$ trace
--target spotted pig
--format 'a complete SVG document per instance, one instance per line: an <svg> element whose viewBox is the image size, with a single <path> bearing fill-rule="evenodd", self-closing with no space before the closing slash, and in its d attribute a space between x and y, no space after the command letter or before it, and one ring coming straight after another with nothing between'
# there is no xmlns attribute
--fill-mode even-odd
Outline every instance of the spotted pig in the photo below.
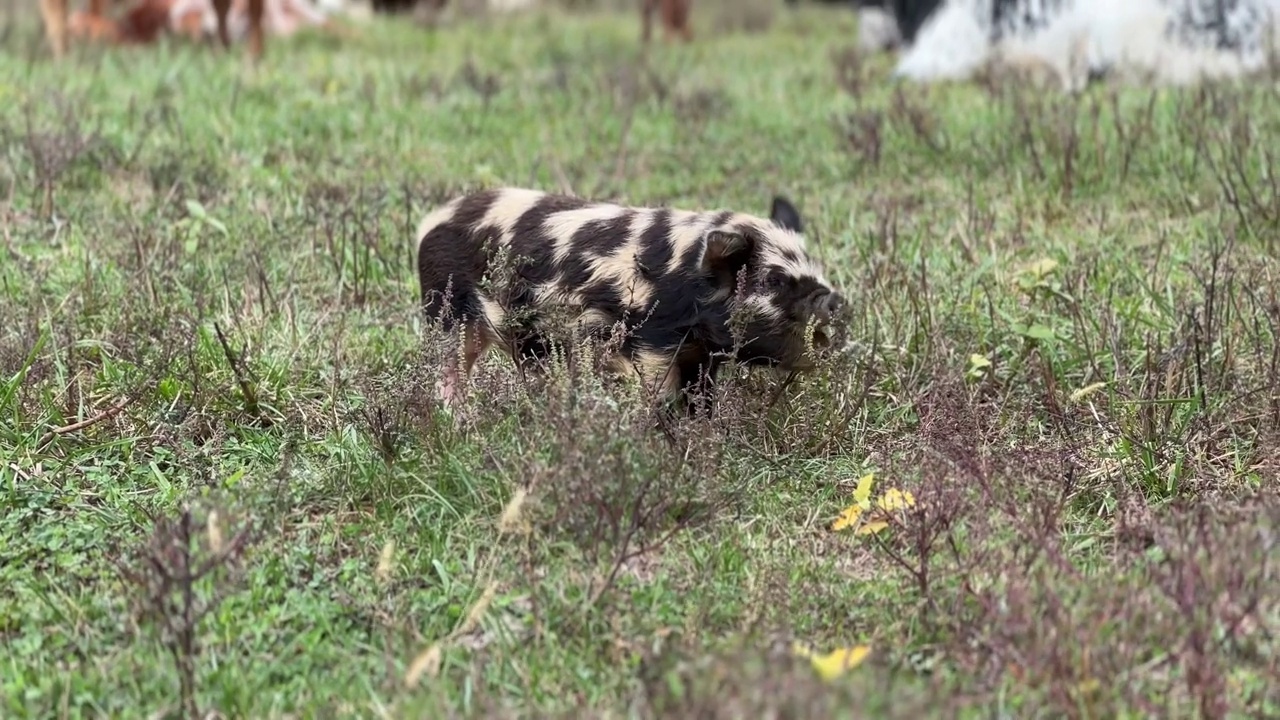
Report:
<svg viewBox="0 0 1280 720"><path fill-rule="evenodd" d="M508 186L458 196L427 215L417 228L417 266L425 315L461 337L461 367L450 361L437 388L443 401L453 403L472 366L491 346L498 345L518 364L547 357L551 346L543 320L552 306L567 308L577 331L609 336L620 322L627 329L608 365L616 371L631 369L654 382L667 399L675 399L704 379L712 380L720 366L731 358L748 365L763 365L787 372L813 369L813 349L829 348L833 315L843 304L842 297L825 278L820 264L806 252L799 213L787 199L775 196L769 219L727 210L692 211L662 207L636 207ZM731 315L739 332L737 344L730 325Z"/></svg>

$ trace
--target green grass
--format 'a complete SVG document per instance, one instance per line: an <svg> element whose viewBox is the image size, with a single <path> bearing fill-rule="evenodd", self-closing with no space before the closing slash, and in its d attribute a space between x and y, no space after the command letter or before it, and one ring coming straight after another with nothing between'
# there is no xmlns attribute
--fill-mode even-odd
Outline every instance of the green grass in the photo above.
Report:
<svg viewBox="0 0 1280 720"><path fill-rule="evenodd" d="M637 12L551 13L462 20L433 31L381 17L342 44L313 35L269 43L266 63L252 71L236 56L177 42L136 50L86 49L62 66L47 61L34 23L19 24L0 51L0 228L0 717L116 717L218 711L225 717L692 716L1258 717L1280 712L1279 628L1280 248L1280 111L1275 84L1162 91L1095 87L1077 100L1007 84L895 88L886 78L891 59L851 56L852 13L782 7L764 32L734 31L713 2L696 13L698 41L639 57ZM563 366L544 383L523 382L496 353L479 371L472 400L452 419L431 396L442 345L416 314L413 229L422 214L456 192L509 183L647 203L765 212L775 191L801 206L815 251L857 308L848 353L784 391L768 376L727 381L719 415L659 431L636 389ZM830 530L864 473L913 493L918 505L879 536ZM873 648L865 663L830 683L790 651L794 640L825 650L862 643ZM193 583L163 579L186 556L215 569ZM411 664L435 645L440 663L406 686ZM189 551L169 549L190 507ZM508 505L519 487L529 493L518 514ZM205 615L187 615L186 586Z"/></svg>

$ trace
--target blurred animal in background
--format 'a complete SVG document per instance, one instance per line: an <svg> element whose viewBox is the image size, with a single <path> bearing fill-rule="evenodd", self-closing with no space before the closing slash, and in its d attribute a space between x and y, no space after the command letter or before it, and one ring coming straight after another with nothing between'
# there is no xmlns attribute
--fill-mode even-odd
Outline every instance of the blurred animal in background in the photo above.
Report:
<svg viewBox="0 0 1280 720"><path fill-rule="evenodd" d="M1078 92L1092 79L1111 78L1124 82L1183 85L1202 79L1242 78L1265 70L1274 60L1280 37L1280 0L878 0L859 1L860 22L884 23L886 13L905 49L895 66L894 77L919 81L965 80L982 71L1045 74L1068 92ZM860 47L869 51L885 49L889 45L876 39L884 35L860 31Z"/></svg>
<svg viewBox="0 0 1280 720"><path fill-rule="evenodd" d="M154 36L164 22L164 9L156 7L154 2L146 3L129 11L121 21L117 22L107 17L107 3L103 0L90 0L88 10L78 10L66 17L64 7L59 15L57 6L49 6L51 23L46 22L46 32L53 30L62 41L60 46L54 45L55 54L60 54L66 50L65 36L84 37L96 41L117 42L144 41ZM42 12L48 3L42 0ZM50 35L51 42L56 36Z"/></svg>
<svg viewBox="0 0 1280 720"><path fill-rule="evenodd" d="M66 54L68 36L117 43L150 42L170 26L170 13L174 0L142 0L126 12L121 20L117 21L108 17L106 0L89 0L88 12L80 11L68 18L69 0L41 0L40 8L48 42L55 58L62 58ZM248 5L246 9L249 43L249 56L255 61L261 58L263 51L263 19L266 0L238 0ZM228 20L232 7L232 0L212 0L216 35L226 49L230 47L231 37Z"/></svg>
<svg viewBox="0 0 1280 720"><path fill-rule="evenodd" d="M446 8L452 6L463 16L487 13L507 13L527 10L542 4L540 0L452 0L374 0L366 0L373 13L397 15L403 14L410 15L413 20L428 26L434 26L444 15ZM339 2L345 0L326 0L330 2Z"/></svg>
<svg viewBox="0 0 1280 720"><path fill-rule="evenodd" d="M691 11L692 0L642 0L642 42L647 43L651 41L653 15L656 10L659 14L664 34L664 39L669 41L674 36L678 36L686 42L692 41L692 32L689 26L689 19Z"/></svg>
<svg viewBox="0 0 1280 720"><path fill-rule="evenodd" d="M431 11L440 11L448 4L448 0L371 0L372 9L375 13L394 14L405 13L417 10L421 8Z"/></svg>
<svg viewBox="0 0 1280 720"><path fill-rule="evenodd" d="M79 10L69 15L68 0L40 0L40 11L47 41L55 58L63 58L67 49L67 39L69 35L89 38L94 40L117 41L120 33L118 25L107 17L108 0L89 0L87 11Z"/></svg>
<svg viewBox="0 0 1280 720"><path fill-rule="evenodd" d="M293 34L305 27L332 29L327 14L307 0L264 0L264 12L261 25L264 33L272 36L285 37ZM196 39L213 36L219 33L216 0L166 0L171 3L169 15L169 30ZM226 23L228 33L233 40L242 40L251 33L251 19L247 11L247 0L231 0L231 6Z"/></svg>
<svg viewBox="0 0 1280 720"><path fill-rule="evenodd" d="M342 29L330 22L329 14L356 8L346 0L324 0L328 13L307 0L135 0L117 19L107 15L106 0L90 0L88 11L78 11L66 19L65 13L67 0L42 0L48 37L56 58L66 53L66 37L116 44L137 44L154 42L162 33L172 33L194 39L217 37L227 48L232 41L248 40L250 56L256 60L262 56L264 35L289 36L306 26L338 32Z"/></svg>

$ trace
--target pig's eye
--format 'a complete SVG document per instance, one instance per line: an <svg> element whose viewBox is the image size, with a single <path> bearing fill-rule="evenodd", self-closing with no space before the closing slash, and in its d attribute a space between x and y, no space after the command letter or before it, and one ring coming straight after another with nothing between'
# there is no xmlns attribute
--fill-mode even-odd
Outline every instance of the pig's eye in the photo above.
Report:
<svg viewBox="0 0 1280 720"><path fill-rule="evenodd" d="M788 276L781 274L771 274L766 277L765 285L766 289L773 291L780 290L789 284L790 279Z"/></svg>

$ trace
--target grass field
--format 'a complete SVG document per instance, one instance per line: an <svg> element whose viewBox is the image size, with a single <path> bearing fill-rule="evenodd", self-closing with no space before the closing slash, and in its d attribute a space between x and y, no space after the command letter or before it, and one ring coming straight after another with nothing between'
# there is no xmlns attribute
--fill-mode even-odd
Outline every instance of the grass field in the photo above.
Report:
<svg viewBox="0 0 1280 720"><path fill-rule="evenodd" d="M380 17L347 42L311 35L269 43L265 65L179 42L135 50L84 49L63 66L50 63L32 12L9 30L0 55L0 695L0 717L509 717L1280 717L1280 263L1280 109L1276 84L1158 91L1096 87L1075 99L1004 83L896 88L886 79L891 60L852 54L853 14L813 7L737 13L708 1L694 15L698 41L640 56L635 11L459 19L434 30ZM431 393L443 345L417 314L412 230L423 213L455 193L503 183L637 202L767 213L773 192L789 195L805 214L811 244L857 309L846 353L791 385L743 372L725 383L718 414L659 431L638 388L561 365L545 381L521 380L498 353L479 369L469 403L450 417ZM893 487L915 498L877 534L831 529L868 473L872 502ZM794 644L822 653L865 645L862 663L828 679Z"/></svg>

